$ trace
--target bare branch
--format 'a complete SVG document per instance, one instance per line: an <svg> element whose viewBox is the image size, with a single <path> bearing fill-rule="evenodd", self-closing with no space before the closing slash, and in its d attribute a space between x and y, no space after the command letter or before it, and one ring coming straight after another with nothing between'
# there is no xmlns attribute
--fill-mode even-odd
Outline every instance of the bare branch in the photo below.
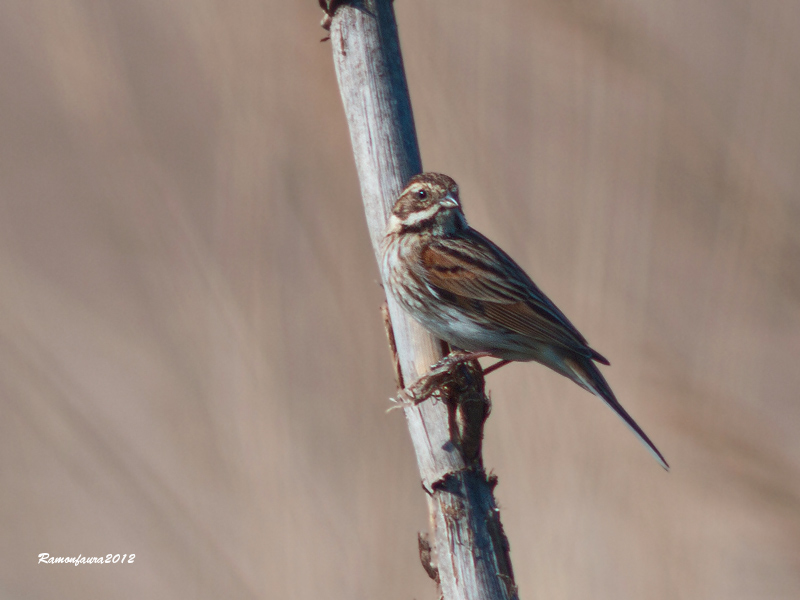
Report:
<svg viewBox="0 0 800 600"><path fill-rule="evenodd" d="M517 597L506 540L492 493L497 479L486 477L480 453L483 425L489 411L481 369L477 362L455 367L440 387L439 401L432 400L404 407L424 488L429 493L437 565L432 565L430 546L419 543L428 574L437 573L444 599L504 599ZM371 239L377 257L390 211L406 181L422 168L391 0L336 1L325 4L336 70L348 125ZM390 298L384 316L397 361L398 385L412 384L442 357L442 343L407 316Z"/></svg>

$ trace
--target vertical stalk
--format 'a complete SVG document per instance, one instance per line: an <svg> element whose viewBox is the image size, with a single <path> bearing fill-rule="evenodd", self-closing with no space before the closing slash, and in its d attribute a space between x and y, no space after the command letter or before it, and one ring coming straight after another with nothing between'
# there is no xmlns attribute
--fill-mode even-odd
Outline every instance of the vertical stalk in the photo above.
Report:
<svg viewBox="0 0 800 600"><path fill-rule="evenodd" d="M508 551L492 490L497 480L486 477L480 453L483 423L488 415L488 401L483 390L483 378L478 363L455 370L441 401L428 400L416 406L407 406L405 412L423 484L429 497L436 566L426 565L430 574L437 574L443 597L448 600L485 599L508 599L517 597ZM409 177L422 171L422 167L391 0L327 1L334 6L330 29L336 73L347 120L372 244L379 261L379 248L391 209ZM398 305L388 299L389 324L399 361L399 382L413 383L442 357L442 343L406 315ZM430 555L420 542L421 555Z"/></svg>

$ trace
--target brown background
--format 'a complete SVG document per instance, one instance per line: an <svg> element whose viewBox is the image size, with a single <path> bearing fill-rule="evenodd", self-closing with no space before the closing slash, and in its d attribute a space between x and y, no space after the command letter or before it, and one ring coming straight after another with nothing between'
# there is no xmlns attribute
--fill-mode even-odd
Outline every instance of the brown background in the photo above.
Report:
<svg viewBox="0 0 800 600"><path fill-rule="evenodd" d="M381 298L328 44L320 44L319 11L314 0L6 0L0 6L0 596L4 598L436 598L434 588L418 564L415 532L426 527L425 502L401 413L384 414L394 387L378 309ZM506 0L502 2L397 0L396 7L424 164L459 180L468 218L515 257L614 366L604 370L618 395L674 465L667 475L602 404L564 379L536 365L513 365L489 377L495 407L487 428L486 463L500 477L498 492L522 598L799 598L800 587L800 3L763 0ZM62 556L136 553L134 565L36 566L38 553Z"/></svg>

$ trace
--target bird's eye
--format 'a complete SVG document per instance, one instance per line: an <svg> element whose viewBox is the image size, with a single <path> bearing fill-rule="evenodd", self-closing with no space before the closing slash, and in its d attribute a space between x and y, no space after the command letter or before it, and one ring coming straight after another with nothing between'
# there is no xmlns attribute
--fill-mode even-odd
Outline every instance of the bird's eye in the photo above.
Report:
<svg viewBox="0 0 800 600"><path fill-rule="evenodd" d="M417 191L417 197L420 199L426 199L427 197L427 193L425 190L421 189Z"/></svg>

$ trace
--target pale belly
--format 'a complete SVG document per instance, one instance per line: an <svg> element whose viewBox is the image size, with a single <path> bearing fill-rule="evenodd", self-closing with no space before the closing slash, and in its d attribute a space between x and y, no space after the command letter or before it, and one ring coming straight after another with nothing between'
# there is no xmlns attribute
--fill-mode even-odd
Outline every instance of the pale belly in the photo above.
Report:
<svg viewBox="0 0 800 600"><path fill-rule="evenodd" d="M537 360L539 352L528 344L521 343L519 336L506 332L500 332L483 327L465 316L462 311L449 306L443 305L436 314L421 314L417 312L414 316L424 327L440 338L457 348L469 351L486 351L499 358L518 361L526 361Z"/></svg>

